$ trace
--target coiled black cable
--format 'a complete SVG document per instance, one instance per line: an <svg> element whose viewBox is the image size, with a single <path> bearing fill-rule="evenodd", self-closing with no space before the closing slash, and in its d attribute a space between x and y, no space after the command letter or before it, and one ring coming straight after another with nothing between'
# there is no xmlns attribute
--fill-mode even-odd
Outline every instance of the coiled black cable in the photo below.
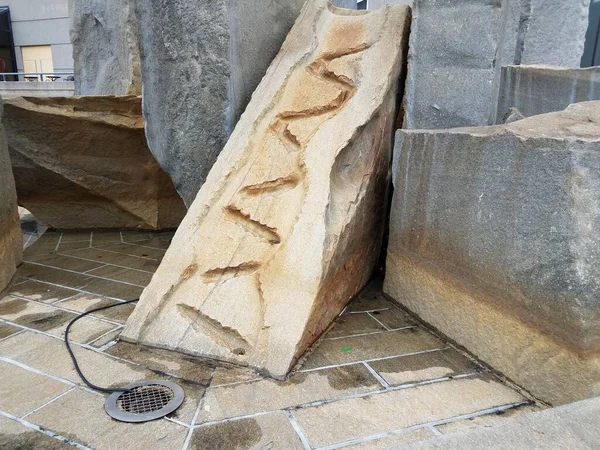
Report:
<svg viewBox="0 0 600 450"><path fill-rule="evenodd" d="M90 314L118 306L120 306L137 302L140 299L135 299L93 309L85 312L79 315L72 320L70 322L66 327L64 339L67 350L71 358L78 375L85 384L92 389L102 392L108 393L121 392L125 392L129 390L125 388L103 388L92 383L83 375L70 344L68 337L72 326L80 319Z"/></svg>

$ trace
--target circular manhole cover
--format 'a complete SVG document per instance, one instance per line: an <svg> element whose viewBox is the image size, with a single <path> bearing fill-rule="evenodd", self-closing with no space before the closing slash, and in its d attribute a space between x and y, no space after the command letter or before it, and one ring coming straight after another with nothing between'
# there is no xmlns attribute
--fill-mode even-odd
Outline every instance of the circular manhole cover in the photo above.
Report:
<svg viewBox="0 0 600 450"><path fill-rule="evenodd" d="M128 391L112 393L107 399L105 405L106 412L112 417L117 420L125 422L144 422L154 420L162 417L173 412L182 404L184 397L184 393L181 387L169 381L157 380L132 383L124 387Z"/></svg>

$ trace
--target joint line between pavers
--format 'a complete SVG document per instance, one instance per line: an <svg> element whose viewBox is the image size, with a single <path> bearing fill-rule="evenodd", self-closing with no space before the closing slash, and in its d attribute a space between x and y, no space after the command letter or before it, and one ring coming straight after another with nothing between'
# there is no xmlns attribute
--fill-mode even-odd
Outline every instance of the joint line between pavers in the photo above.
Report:
<svg viewBox="0 0 600 450"><path fill-rule="evenodd" d="M195 428L199 428L232 422L253 418L266 415L272 414L276 412L286 412L289 410L298 407L290 407L290 408L265 411L239 416L231 417L217 420L209 421L195 425Z"/></svg>
<svg viewBox="0 0 600 450"><path fill-rule="evenodd" d="M372 332L350 335L338 336L329 338L325 338L324 341L337 340L356 337L370 336L375 335L391 332L401 331L404 330L418 328L418 325L411 325L409 326L403 327L391 330L387 328L385 330L381 330Z"/></svg>
<svg viewBox="0 0 600 450"><path fill-rule="evenodd" d="M142 272L152 274L154 274L154 272L136 268L131 267L103 261L106 266L110 266ZM58 255L71 258L76 259L92 262L99 263L99 261L94 259L86 258L61 252L59 252ZM103 249L97 248L93 249L104 251Z"/></svg>
<svg viewBox="0 0 600 450"><path fill-rule="evenodd" d="M191 441L191 439L195 429L197 428L196 423L204 402L208 389L205 389L199 401L191 421L187 436L182 447L182 450L187 450ZM214 367L208 381L208 387L213 380L216 370Z"/></svg>
<svg viewBox="0 0 600 450"><path fill-rule="evenodd" d="M100 352L104 353L107 350L118 343L118 339L113 339L115 340L110 341L104 345L100 347L97 348L99 352Z"/></svg>
<svg viewBox="0 0 600 450"><path fill-rule="evenodd" d="M350 314L355 314L370 313L375 312L386 311L390 310L390 307L386 308L383 308L367 310L359 311L349 311Z"/></svg>
<svg viewBox="0 0 600 450"><path fill-rule="evenodd" d="M425 427L427 429L433 434L436 436L440 436L444 434L443 433L439 431L436 427L432 425L427 425L429 426Z"/></svg>
<svg viewBox="0 0 600 450"><path fill-rule="evenodd" d="M263 380L266 378L258 376L259 377L246 380L220 384L214 385L210 385L210 389L213 389L225 387L230 387L236 385L254 382L257 381Z"/></svg>
<svg viewBox="0 0 600 450"><path fill-rule="evenodd" d="M26 260L27 264L31 264L43 267L75 274L82 275L84 273L71 270L35 262L27 261ZM145 288L146 286L136 284L127 282L114 280L107 278L91 274L86 274L86 276L107 281L124 284L132 286L137 287Z"/></svg>
<svg viewBox="0 0 600 450"><path fill-rule="evenodd" d="M84 274L87 274L95 270L104 268L108 266L108 264L104 264L99 267L96 267L80 273Z"/></svg>
<svg viewBox="0 0 600 450"><path fill-rule="evenodd" d="M372 313L368 312L367 311L367 315L370 317L382 326L385 327L383 328L389 331L392 331L389 327L384 324L373 315ZM398 329L402 329L404 328L400 328Z"/></svg>
<svg viewBox="0 0 600 450"><path fill-rule="evenodd" d="M125 242L124 239L122 231L119 231L119 234L121 243L124 243Z"/></svg>
<svg viewBox="0 0 600 450"><path fill-rule="evenodd" d="M20 330L10 335L0 339L0 342L2 342L8 339L18 335L26 331L24 329L20 329ZM5 323L7 322L2 322Z"/></svg>
<svg viewBox="0 0 600 450"><path fill-rule="evenodd" d="M58 240L53 253L57 253L62 240L63 234L64 233L61 233Z"/></svg>
<svg viewBox="0 0 600 450"><path fill-rule="evenodd" d="M43 434L50 437L82 450L94 450L84 445L72 440L52 431L45 429L39 426L27 421L0 410L0 415L8 419L15 421L28 428L34 430Z"/></svg>
<svg viewBox="0 0 600 450"><path fill-rule="evenodd" d="M125 327L123 325L119 325L103 334L102 335L95 338L90 341L89 341L84 345L92 346L93 343L116 331ZM98 348L100 347L96 347L94 348Z"/></svg>
<svg viewBox="0 0 600 450"><path fill-rule="evenodd" d="M42 405L34 409L21 417L21 419L24 419L30 415L40 410L46 406L53 403L62 397L66 395L71 392L77 388L78 387L74 386L72 387L66 391L56 396L49 401Z"/></svg>
<svg viewBox="0 0 600 450"><path fill-rule="evenodd" d="M166 416L162 418L165 420L171 422L184 427L190 429L190 425L175 419Z"/></svg>
<svg viewBox="0 0 600 450"><path fill-rule="evenodd" d="M384 378L367 363L365 362L362 363L366 368L374 377L384 388L388 389L391 387L390 386Z"/></svg>
<svg viewBox="0 0 600 450"><path fill-rule="evenodd" d="M23 244L23 249L26 249L28 244L31 239L32 235L33 236L32 234L28 234L28 238L27 239Z"/></svg>
<svg viewBox="0 0 600 450"><path fill-rule="evenodd" d="M92 248L93 244L93 233L95 232L91 231L90 233L89 240L89 248Z"/></svg>
<svg viewBox="0 0 600 450"><path fill-rule="evenodd" d="M334 368L340 367L344 367L349 365L358 364L365 362L369 363L372 362L379 361L401 357L425 354L449 349L452 347L447 346L443 347L415 352L400 354L378 358L374 358L370 359L354 361L345 363L336 364L314 368L300 370L294 373L304 373Z"/></svg>
<svg viewBox="0 0 600 450"><path fill-rule="evenodd" d="M304 432L293 416L291 412L292 411L286 411L286 415L292 427L300 439L305 449L306 450L311 450L312 448Z"/></svg>
<svg viewBox="0 0 600 450"><path fill-rule="evenodd" d="M125 242L122 244L127 245L135 246L137 247L150 249L163 252L166 252L166 250L161 248L137 244L134 242Z"/></svg>
<svg viewBox="0 0 600 450"><path fill-rule="evenodd" d="M29 281L34 281L53 286L67 289L77 291L77 293L81 293L98 296L122 302L129 301L126 299L118 298L100 294L78 288L71 287L63 285L34 278L28 277L22 277ZM53 304L61 302L67 299L63 299L53 303L47 303L49 304ZM109 281L114 281L113 279Z"/></svg>
<svg viewBox="0 0 600 450"><path fill-rule="evenodd" d="M119 252L112 250L101 248L96 247L96 249L101 251L118 254L119 255L123 255L133 257L140 259L148 260L156 262L160 261L157 258L145 257L137 255L128 254L128 253ZM111 244L106 244L109 245Z"/></svg>

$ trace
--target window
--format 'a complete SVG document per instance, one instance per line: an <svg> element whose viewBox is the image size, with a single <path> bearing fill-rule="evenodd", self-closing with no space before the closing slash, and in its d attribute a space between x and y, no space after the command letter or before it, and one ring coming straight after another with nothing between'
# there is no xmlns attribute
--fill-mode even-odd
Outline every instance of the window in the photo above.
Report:
<svg viewBox="0 0 600 450"><path fill-rule="evenodd" d="M357 2L357 9L360 10L364 10L368 9L368 0L361 0Z"/></svg>
<svg viewBox="0 0 600 450"><path fill-rule="evenodd" d="M9 7L0 7L0 73L13 73L17 71L11 23ZM4 77L0 75L0 80L15 81L18 79L13 76Z"/></svg>
<svg viewBox="0 0 600 450"><path fill-rule="evenodd" d="M582 67L586 67L600 65L600 0L596 0L591 3L590 7L589 26L586 38L584 53L582 60Z"/></svg>

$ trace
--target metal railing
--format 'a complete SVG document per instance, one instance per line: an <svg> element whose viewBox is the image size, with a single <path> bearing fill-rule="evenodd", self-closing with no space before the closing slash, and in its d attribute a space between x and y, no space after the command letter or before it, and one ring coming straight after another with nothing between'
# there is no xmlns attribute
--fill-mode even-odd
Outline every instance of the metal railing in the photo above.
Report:
<svg viewBox="0 0 600 450"><path fill-rule="evenodd" d="M33 82L38 81L52 82L59 81L74 81L74 72L14 72L12 73L0 73L0 82L5 81L29 81ZM10 77L15 79L6 79Z"/></svg>

